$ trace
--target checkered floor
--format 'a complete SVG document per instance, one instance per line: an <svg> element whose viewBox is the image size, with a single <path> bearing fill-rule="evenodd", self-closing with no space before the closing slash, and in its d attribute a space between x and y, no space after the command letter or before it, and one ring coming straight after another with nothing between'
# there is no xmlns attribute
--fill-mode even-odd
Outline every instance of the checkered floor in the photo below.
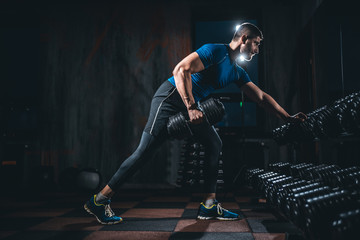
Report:
<svg viewBox="0 0 360 240"><path fill-rule="evenodd" d="M102 239L141 240L190 239L222 240L235 239L303 239L301 231L283 217L279 213L249 191L239 191L239 193L218 194L218 199L224 208L240 214L241 219L237 221L196 220L197 209L202 198L200 194L180 192L176 190L147 191L133 190L123 190L113 198L111 206L115 213L123 217L125 222L115 225L106 226L98 224L94 217L90 216L82 209L83 203L91 196L81 193L45 193L32 198L29 194L18 197L0 197L0 239L60 239L64 240L75 239L98 240Z"/></svg>

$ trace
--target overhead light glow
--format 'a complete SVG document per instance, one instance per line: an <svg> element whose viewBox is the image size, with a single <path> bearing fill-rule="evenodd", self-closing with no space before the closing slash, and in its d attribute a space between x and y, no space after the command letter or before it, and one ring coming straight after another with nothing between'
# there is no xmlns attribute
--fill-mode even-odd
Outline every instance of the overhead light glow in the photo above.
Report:
<svg viewBox="0 0 360 240"><path fill-rule="evenodd" d="M245 61L245 57L242 55L241 54L239 58L240 60L241 61Z"/></svg>
<svg viewBox="0 0 360 240"><path fill-rule="evenodd" d="M242 25L236 25L236 32L240 27Z"/></svg>

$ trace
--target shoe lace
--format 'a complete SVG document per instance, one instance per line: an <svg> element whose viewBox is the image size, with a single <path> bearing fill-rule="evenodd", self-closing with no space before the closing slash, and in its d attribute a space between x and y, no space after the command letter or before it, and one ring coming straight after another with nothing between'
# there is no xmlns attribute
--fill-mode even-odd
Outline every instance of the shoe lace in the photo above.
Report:
<svg viewBox="0 0 360 240"><path fill-rule="evenodd" d="M217 206L217 213L221 216L223 213L223 211L228 211L226 209L222 207L220 203L218 203Z"/></svg>
<svg viewBox="0 0 360 240"><path fill-rule="evenodd" d="M110 204L106 204L108 205L105 205L105 215L108 217L113 217L115 214L112 210L110 206Z"/></svg>

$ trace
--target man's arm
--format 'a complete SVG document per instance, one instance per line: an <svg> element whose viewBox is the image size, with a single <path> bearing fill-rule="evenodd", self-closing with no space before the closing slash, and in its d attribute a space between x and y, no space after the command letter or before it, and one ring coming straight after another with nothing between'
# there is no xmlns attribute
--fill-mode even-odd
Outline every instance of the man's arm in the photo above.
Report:
<svg viewBox="0 0 360 240"><path fill-rule="evenodd" d="M241 90L253 101L257 103L271 113L272 113L287 122L297 122L304 121L307 117L305 114L300 112L292 116L287 113L271 96L264 92L253 83L252 82L248 82L241 87Z"/></svg>
<svg viewBox="0 0 360 240"><path fill-rule="evenodd" d="M190 122L195 123L201 123L203 116L202 112L198 110L192 92L192 85L191 74L193 73L202 71L205 68L199 57L199 55L195 52L193 52L182 60L182 61L177 64L173 71L174 78L177 89L187 109L189 114Z"/></svg>

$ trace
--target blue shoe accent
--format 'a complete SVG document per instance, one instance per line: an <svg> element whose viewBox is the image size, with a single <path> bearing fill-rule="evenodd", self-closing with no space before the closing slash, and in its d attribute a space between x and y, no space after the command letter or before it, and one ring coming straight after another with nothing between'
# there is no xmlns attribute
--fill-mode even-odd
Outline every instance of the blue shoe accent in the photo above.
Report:
<svg viewBox="0 0 360 240"><path fill-rule="evenodd" d="M225 220L237 220L239 219L239 215L223 208L222 206L221 208L221 204L216 201L215 202L211 207L206 207L203 202L200 205L197 218L199 219L206 220L212 219Z"/></svg>
<svg viewBox="0 0 360 240"><path fill-rule="evenodd" d="M97 195L93 195L84 205L84 209L89 213L95 216L98 222L102 224L115 224L119 223L123 220L121 217L117 217L114 213L110 207L110 199L97 202L95 200Z"/></svg>

